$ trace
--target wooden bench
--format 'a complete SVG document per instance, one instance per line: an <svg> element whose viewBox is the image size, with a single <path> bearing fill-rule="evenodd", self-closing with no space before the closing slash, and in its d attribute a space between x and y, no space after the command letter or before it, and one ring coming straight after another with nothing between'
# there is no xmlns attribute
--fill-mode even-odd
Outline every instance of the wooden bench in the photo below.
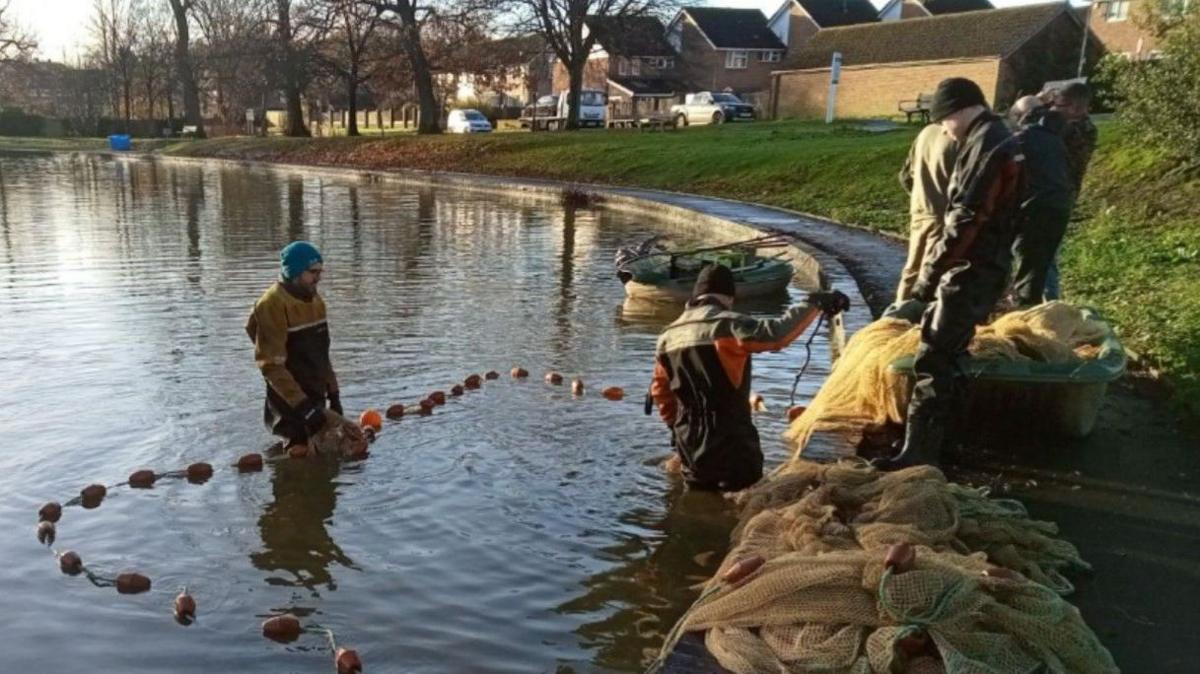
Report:
<svg viewBox="0 0 1200 674"><path fill-rule="evenodd" d="M910 100L900 101L898 105L898 110L906 115L906 119L907 123L912 123L914 116L919 116L922 123L928 124L930 120L930 112L933 98L932 94L928 94L920 93L915 100Z"/></svg>

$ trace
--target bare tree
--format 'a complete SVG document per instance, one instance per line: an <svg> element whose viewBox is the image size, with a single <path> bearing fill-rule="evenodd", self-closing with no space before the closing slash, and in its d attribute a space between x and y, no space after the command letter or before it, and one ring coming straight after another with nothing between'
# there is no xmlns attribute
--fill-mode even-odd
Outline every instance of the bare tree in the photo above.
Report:
<svg viewBox="0 0 1200 674"><path fill-rule="evenodd" d="M145 115L149 119L156 119L159 100L165 100L166 115L169 119L173 114L171 95L173 80L170 66L172 45L170 23L172 18L165 11L165 6L155 4L145 7L146 11L140 16L139 40L137 46L136 73L142 93Z"/></svg>
<svg viewBox="0 0 1200 674"><path fill-rule="evenodd" d="M1 0L0 5L0 62L25 58L33 52L37 45L36 41L12 20L9 11L8 0Z"/></svg>
<svg viewBox="0 0 1200 674"><path fill-rule="evenodd" d="M585 20L590 16L609 17L634 17L662 12L674 3L670 0L513 0L523 11L528 26L544 38L548 47L569 73L567 129L577 129L584 71L588 58L596 45L596 35L585 30Z"/></svg>
<svg viewBox="0 0 1200 674"><path fill-rule="evenodd" d="M138 0L95 0L92 21L92 30L96 43L93 58L107 74L113 114L123 116L128 132L132 113L133 89L136 75L135 70L137 56L136 51L139 25L137 19L141 7Z"/></svg>
<svg viewBox="0 0 1200 674"><path fill-rule="evenodd" d="M195 11L196 0L169 0L175 27L174 61L177 80L182 91L184 110L184 120L187 125L194 126L197 137L204 137L205 133L200 107L200 103L195 71L193 67L190 52L189 16Z"/></svg>
<svg viewBox="0 0 1200 674"><path fill-rule="evenodd" d="M332 32L329 39L328 62L345 84L348 98L348 115L347 136L358 136L357 113L357 97L360 86L369 81L375 74L374 67L382 55L379 49L381 43L377 30L381 24L381 10L357 0L326 0Z"/></svg>
<svg viewBox="0 0 1200 674"><path fill-rule="evenodd" d="M267 67L272 51L270 43L262 40L261 35L270 28L266 0L195 0L193 18L197 21L203 40L200 45L199 58L204 66L196 71L205 73L211 88L215 94L218 113L224 125L239 124L243 110L258 107L263 101L265 92L270 86Z"/></svg>
<svg viewBox="0 0 1200 674"><path fill-rule="evenodd" d="M276 65L279 70L285 100L287 123L285 135L306 137L311 135L304 121L302 95L314 76L316 43L327 27L318 20L318 15L311 11L311 2L305 4L299 0L274 0L274 12L272 18L275 31Z"/></svg>
<svg viewBox="0 0 1200 674"><path fill-rule="evenodd" d="M409 61L414 88L416 89L420 112L418 128L418 133L441 133L440 118L433 82L432 69L422 41L423 26L428 19L436 15L434 7L420 4L418 0L361 0L365 3L392 19L398 31L401 45Z"/></svg>

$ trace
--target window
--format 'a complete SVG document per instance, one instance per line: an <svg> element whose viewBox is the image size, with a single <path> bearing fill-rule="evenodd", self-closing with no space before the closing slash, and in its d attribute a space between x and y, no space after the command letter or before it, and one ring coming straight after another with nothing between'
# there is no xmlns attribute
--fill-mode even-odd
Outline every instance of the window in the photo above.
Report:
<svg viewBox="0 0 1200 674"><path fill-rule="evenodd" d="M1127 20L1129 10L1130 0L1110 0L1107 5L1105 12L1105 19L1109 22L1123 21Z"/></svg>
<svg viewBox="0 0 1200 674"><path fill-rule="evenodd" d="M760 51L757 55L757 61L765 63L778 63L781 59L781 52L777 51Z"/></svg>
<svg viewBox="0 0 1200 674"><path fill-rule="evenodd" d="M651 63L654 68L661 70L673 69L674 65L674 61L673 58L667 57L659 57L651 59Z"/></svg>
<svg viewBox="0 0 1200 674"><path fill-rule="evenodd" d="M634 58L618 57L618 74L621 76L640 76L641 72L641 62L639 58Z"/></svg>
<svg viewBox="0 0 1200 674"><path fill-rule="evenodd" d="M727 52L726 61L725 65L726 69L746 69L748 66L748 51L743 51L734 50Z"/></svg>

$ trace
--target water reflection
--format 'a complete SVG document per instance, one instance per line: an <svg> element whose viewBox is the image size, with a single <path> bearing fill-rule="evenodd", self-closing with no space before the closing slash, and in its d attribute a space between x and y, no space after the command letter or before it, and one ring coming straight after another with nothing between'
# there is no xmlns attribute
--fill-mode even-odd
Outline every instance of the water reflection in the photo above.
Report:
<svg viewBox="0 0 1200 674"><path fill-rule="evenodd" d="M258 569L271 573L266 579L267 584L306 588L315 596L319 596L319 587L332 591L337 590L337 583L330 567L334 564L353 568L353 562L334 541L328 530L336 508L339 462L318 458L304 461L283 460L272 465L272 501L266 505L258 522L263 549L250 555L250 560Z"/></svg>

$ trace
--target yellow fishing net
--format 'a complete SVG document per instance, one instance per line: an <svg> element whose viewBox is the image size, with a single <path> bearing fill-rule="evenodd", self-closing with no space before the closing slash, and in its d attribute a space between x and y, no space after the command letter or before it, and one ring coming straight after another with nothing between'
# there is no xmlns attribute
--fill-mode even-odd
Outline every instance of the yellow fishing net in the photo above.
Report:
<svg viewBox="0 0 1200 674"><path fill-rule="evenodd" d="M658 662L663 663L682 633L704 631L706 646L722 666L735 673L962 674L1118 672L1115 663L1074 607L1061 598L1074 589L1062 572L1089 567L1072 544L1059 538L1055 524L1033 520L1017 500L989 498L985 491L948 482L938 468L919 466L892 473L878 472L859 458L819 465L797 455L756 485L735 496L742 515L732 535L733 551L667 640ZM787 435L801 448L815 430L860 432L869 424L903 423L908 397L908 382L887 370L891 361L916 351L919 330L906 321L883 319L857 333L808 410L793 423ZM1050 303L1032 310L1008 314L980 329L969 350L976 357L1070 363L1085 357L1074 350L1104 339L1109 329L1068 304ZM889 568L885 561L898 545L915 547L915 563ZM723 577L756 557L766 562L742 580Z"/></svg>
<svg viewBox="0 0 1200 674"><path fill-rule="evenodd" d="M823 386L806 411L792 422L785 436L799 452L816 432L860 434L866 429L887 423L904 424L911 384L905 376L889 370L889 365L895 360L915 353L920 342L920 328L906 321L886 318L870 324L854 335ZM1050 302L1028 310L1005 314L990 324L979 328L969 347L973 358L1054 363L1070 363L1096 357L1098 349L1095 345L1109 333L1104 322L1089 318L1078 308L1064 302Z"/></svg>
<svg viewBox="0 0 1200 674"><path fill-rule="evenodd" d="M1067 567L1087 567L1072 545L1055 537L1055 525L1031 520L1017 501L989 499L983 492L952 484L934 467L916 467L893 473L881 473L854 459L823 465L798 459L738 497L744 510L732 551L699 600L677 626L663 651L667 654L680 633L705 630L705 644L722 666L738 674L769 672L876 674L903 672L970 674L1041 671L1105 673L1118 671L1109 654L1070 604L1059 595L1072 589L1059 572ZM901 542L916 546L916 562L910 570L887 570L884 563L890 546ZM767 560L744 584L730 584L720 577L738 561L757 555Z"/></svg>

